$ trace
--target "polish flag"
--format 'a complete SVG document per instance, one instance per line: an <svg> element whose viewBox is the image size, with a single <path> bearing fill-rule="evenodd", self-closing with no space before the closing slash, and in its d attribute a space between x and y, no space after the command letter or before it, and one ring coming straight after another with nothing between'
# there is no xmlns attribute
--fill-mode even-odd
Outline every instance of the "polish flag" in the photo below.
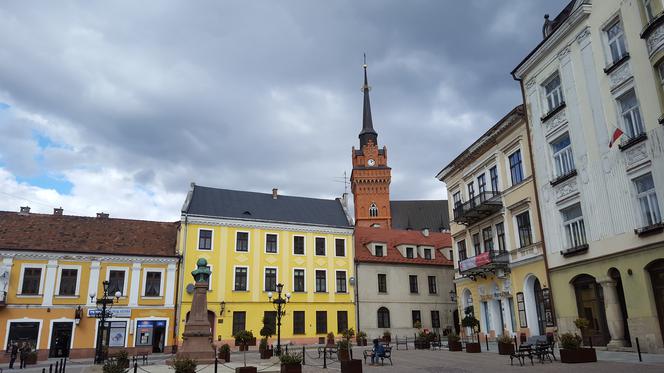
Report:
<svg viewBox="0 0 664 373"><path fill-rule="evenodd" d="M614 143L623 135L623 131L620 128L616 128L613 134L609 143L609 148L611 148Z"/></svg>

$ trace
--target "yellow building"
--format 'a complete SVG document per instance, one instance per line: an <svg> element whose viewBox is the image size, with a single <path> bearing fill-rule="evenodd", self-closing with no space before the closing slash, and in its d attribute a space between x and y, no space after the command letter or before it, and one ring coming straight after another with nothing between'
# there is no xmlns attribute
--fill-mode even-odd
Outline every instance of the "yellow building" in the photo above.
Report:
<svg viewBox="0 0 664 373"><path fill-rule="evenodd" d="M530 150L523 106L517 106L440 172L436 178L446 183L448 196L452 196L453 202L450 207L451 232L454 246L455 278L460 319L464 317L469 306L473 306L474 315L480 322L481 339L486 335L492 338L505 333L510 334L543 335L554 326L554 316L546 270L544 248L539 221L539 216L532 172ZM469 330L461 330L468 335Z"/></svg>
<svg viewBox="0 0 664 373"><path fill-rule="evenodd" d="M109 281L110 294L120 291L122 295L112 307L109 322L109 333L105 333L103 344L112 348L139 348L157 352L170 351L168 347L173 345L176 284L179 258L176 253L177 223L166 223L109 218L107 214L98 214L97 218L63 215L61 209L55 209L53 215L30 213L29 207L22 207L20 213L0 212L0 339L5 347L14 342L27 342L37 351L39 359L68 356L75 358L94 356L98 327L95 299L89 296L103 294L103 281ZM7 361L9 354L0 354L0 360Z"/></svg>
<svg viewBox="0 0 664 373"><path fill-rule="evenodd" d="M212 272L208 297L208 312L214 338L218 342L233 342L232 334L240 330L251 330L258 339L264 316L273 322L277 313L268 298L268 292L274 292L277 284L284 284L283 293L290 293L290 300L286 307L281 329L281 342L316 343L329 332L336 334L355 325L355 307L353 297L353 232L343 201L277 195L276 189L270 194L236 191L198 186L192 183L192 188L188 195L183 208L180 237L183 266L180 282L180 319L179 336L184 330L184 324L191 306L193 281L189 273L195 268L198 258L206 258Z"/></svg>

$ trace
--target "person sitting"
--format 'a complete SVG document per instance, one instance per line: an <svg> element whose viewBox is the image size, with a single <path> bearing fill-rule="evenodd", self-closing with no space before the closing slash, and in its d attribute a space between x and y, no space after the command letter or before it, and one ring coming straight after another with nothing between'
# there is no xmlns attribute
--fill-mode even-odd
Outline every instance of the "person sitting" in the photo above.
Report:
<svg viewBox="0 0 664 373"><path fill-rule="evenodd" d="M378 363L378 359L384 357L385 355L385 351L384 346L380 344L378 339L374 339L373 342L373 346L371 358L371 365L375 365Z"/></svg>

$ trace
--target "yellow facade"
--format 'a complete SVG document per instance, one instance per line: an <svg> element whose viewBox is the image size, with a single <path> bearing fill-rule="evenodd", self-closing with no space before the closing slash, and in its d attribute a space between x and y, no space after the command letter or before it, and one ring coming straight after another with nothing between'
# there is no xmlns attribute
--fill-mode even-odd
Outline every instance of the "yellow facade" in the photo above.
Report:
<svg viewBox="0 0 664 373"><path fill-rule="evenodd" d="M189 220L182 227L180 238L182 245L183 262L181 282L181 305L179 335L184 331L186 316L191 308L192 294L187 292L186 287L194 282L191 274L199 258L206 258L211 269L210 290L208 294L208 313L213 325L212 330L215 341L232 342L234 318L237 328L251 330L256 337L260 338L259 332L263 325L264 312L275 311L274 305L269 302L265 281L265 268L277 268L276 282L284 285L283 292L291 295L282 320L281 335L282 343L293 342L305 343L316 342L330 331L337 335L340 330L337 319L340 312L345 312L347 320L346 328L355 327L355 308L351 283L353 275L353 250L352 229L286 224L272 224L260 222L245 222L239 224L221 219L208 219L204 221ZM238 267L247 269L247 290L235 290L235 272ZM326 292L316 292L315 270L326 270ZM305 274L305 289L299 293L294 287L294 272L303 269ZM236 251L237 232L248 233L248 248L246 252ZM294 333L294 315L296 311L304 311L304 333ZM212 231L211 246L209 250L199 250L201 231ZM316 332L316 311L326 312L325 332ZM266 253L266 234L277 235L276 253ZM304 254L294 254L294 236L304 237ZM325 255L315 255L315 243L317 238L325 240ZM338 271L345 273L344 289L337 289L336 275ZM336 240L343 240L345 249L343 255L336 255ZM243 326L240 322L242 311L246 320Z"/></svg>

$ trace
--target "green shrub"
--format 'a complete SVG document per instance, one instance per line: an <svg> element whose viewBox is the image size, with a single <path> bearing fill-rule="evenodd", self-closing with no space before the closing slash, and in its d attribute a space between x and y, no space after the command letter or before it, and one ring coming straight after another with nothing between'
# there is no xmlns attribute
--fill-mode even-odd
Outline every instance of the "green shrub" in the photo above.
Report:
<svg viewBox="0 0 664 373"><path fill-rule="evenodd" d="M507 344L511 344L513 342L513 338L507 334L502 334L501 336L497 338L497 341L501 343Z"/></svg>
<svg viewBox="0 0 664 373"><path fill-rule="evenodd" d="M561 348L566 349L575 350L580 349L582 339L579 335L570 333L564 333L560 335L560 344Z"/></svg>
<svg viewBox="0 0 664 373"><path fill-rule="evenodd" d="M260 351L261 350L267 350L268 344L267 338L261 338L259 346Z"/></svg>
<svg viewBox="0 0 664 373"><path fill-rule="evenodd" d="M448 342L459 342L460 340L460 336L453 331L452 331L447 335L448 339Z"/></svg>
<svg viewBox="0 0 664 373"><path fill-rule="evenodd" d="M220 347L219 351L221 354L225 354L230 352L230 345L228 344L224 344Z"/></svg>
<svg viewBox="0 0 664 373"><path fill-rule="evenodd" d="M242 330L237 332L234 336L235 340L242 344L247 344L247 345L253 341L254 338L253 331Z"/></svg>
<svg viewBox="0 0 664 373"><path fill-rule="evenodd" d="M116 356L116 359L119 365L124 368L128 368L129 366L130 361L129 359L129 355L126 349L119 350Z"/></svg>
<svg viewBox="0 0 664 373"><path fill-rule="evenodd" d="M391 338L391 332L389 330L385 330L383 333L383 337L387 338Z"/></svg>
<svg viewBox="0 0 664 373"><path fill-rule="evenodd" d="M102 370L103 368L103 373L125 373L125 367L121 366L117 359L108 359L104 364Z"/></svg>
<svg viewBox="0 0 664 373"><path fill-rule="evenodd" d="M298 353L294 352L289 352L283 351L279 358L281 364L301 364L302 362L302 355Z"/></svg>
<svg viewBox="0 0 664 373"><path fill-rule="evenodd" d="M582 331L587 328L590 324L590 323L587 319L583 318L579 318L575 320L574 323L577 328Z"/></svg>

